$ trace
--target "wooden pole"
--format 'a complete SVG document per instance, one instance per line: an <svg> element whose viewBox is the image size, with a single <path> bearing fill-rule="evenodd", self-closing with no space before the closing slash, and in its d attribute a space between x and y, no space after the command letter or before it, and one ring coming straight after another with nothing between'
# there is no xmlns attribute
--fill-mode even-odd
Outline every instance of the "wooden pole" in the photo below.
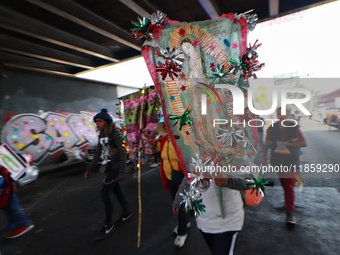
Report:
<svg viewBox="0 0 340 255"><path fill-rule="evenodd" d="M137 167L138 179L138 221L137 240L137 246L139 249L141 242L141 235L142 215L142 206L141 187L141 164L142 144L142 140L141 136L139 140L138 155L138 163ZM145 84L143 89L141 90L142 98L141 106L139 114L139 126L140 132L143 128L143 116L145 100L145 94L146 84Z"/></svg>

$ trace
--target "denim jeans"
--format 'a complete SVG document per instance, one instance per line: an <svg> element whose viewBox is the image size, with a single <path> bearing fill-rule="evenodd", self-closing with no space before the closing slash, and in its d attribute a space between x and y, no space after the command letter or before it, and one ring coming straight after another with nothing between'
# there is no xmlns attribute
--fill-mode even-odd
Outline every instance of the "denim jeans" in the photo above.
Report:
<svg viewBox="0 0 340 255"><path fill-rule="evenodd" d="M23 227L28 226L32 224L31 222L26 216L24 212L20 206L19 201L16 194L14 193L12 193L8 204L4 209L3 207L3 211L8 220L8 224L14 224L18 227Z"/></svg>

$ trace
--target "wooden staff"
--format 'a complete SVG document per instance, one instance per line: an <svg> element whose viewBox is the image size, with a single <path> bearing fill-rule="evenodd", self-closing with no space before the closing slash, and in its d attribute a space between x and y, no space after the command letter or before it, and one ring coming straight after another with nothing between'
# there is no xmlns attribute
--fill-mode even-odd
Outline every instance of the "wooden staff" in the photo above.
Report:
<svg viewBox="0 0 340 255"><path fill-rule="evenodd" d="M141 233L142 213L142 206L141 187L141 164L142 144L142 138L140 133L138 152L138 163L137 167L138 179L138 221L137 240L137 245L138 249L140 247L141 239ZM145 95L146 83L141 91L142 99L139 115L139 128L140 132L142 131L143 127L143 117L144 107Z"/></svg>

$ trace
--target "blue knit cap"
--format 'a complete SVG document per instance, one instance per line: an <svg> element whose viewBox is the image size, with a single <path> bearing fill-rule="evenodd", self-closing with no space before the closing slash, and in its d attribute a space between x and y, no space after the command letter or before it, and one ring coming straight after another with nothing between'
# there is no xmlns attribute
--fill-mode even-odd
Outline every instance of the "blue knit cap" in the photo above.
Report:
<svg viewBox="0 0 340 255"><path fill-rule="evenodd" d="M102 108L101 110L102 111L98 113L94 116L93 120L95 121L97 119L102 119L109 124L113 122L113 120L110 114L109 114L107 109L106 108Z"/></svg>

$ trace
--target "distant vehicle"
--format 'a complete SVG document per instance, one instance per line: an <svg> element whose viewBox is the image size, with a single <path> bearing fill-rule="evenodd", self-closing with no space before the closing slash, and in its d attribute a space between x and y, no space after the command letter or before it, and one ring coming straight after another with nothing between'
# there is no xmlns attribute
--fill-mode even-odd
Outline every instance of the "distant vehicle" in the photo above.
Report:
<svg viewBox="0 0 340 255"><path fill-rule="evenodd" d="M28 165L25 172L17 181L17 182L19 186L23 186L33 182L37 180L39 175L39 168L35 165L34 165L32 157L30 154L23 152L17 152L17 153L27 164Z"/></svg>
<svg viewBox="0 0 340 255"><path fill-rule="evenodd" d="M330 125L332 127L336 127L336 128L340 129L340 114L339 114L331 120L328 125Z"/></svg>
<svg viewBox="0 0 340 255"><path fill-rule="evenodd" d="M97 148L97 145L89 145L86 149L84 153L81 155L86 162L88 162L92 161L93 158Z"/></svg>
<svg viewBox="0 0 340 255"><path fill-rule="evenodd" d="M340 113L338 114L333 114L330 119L328 123L329 126L335 127L339 129L340 129Z"/></svg>

